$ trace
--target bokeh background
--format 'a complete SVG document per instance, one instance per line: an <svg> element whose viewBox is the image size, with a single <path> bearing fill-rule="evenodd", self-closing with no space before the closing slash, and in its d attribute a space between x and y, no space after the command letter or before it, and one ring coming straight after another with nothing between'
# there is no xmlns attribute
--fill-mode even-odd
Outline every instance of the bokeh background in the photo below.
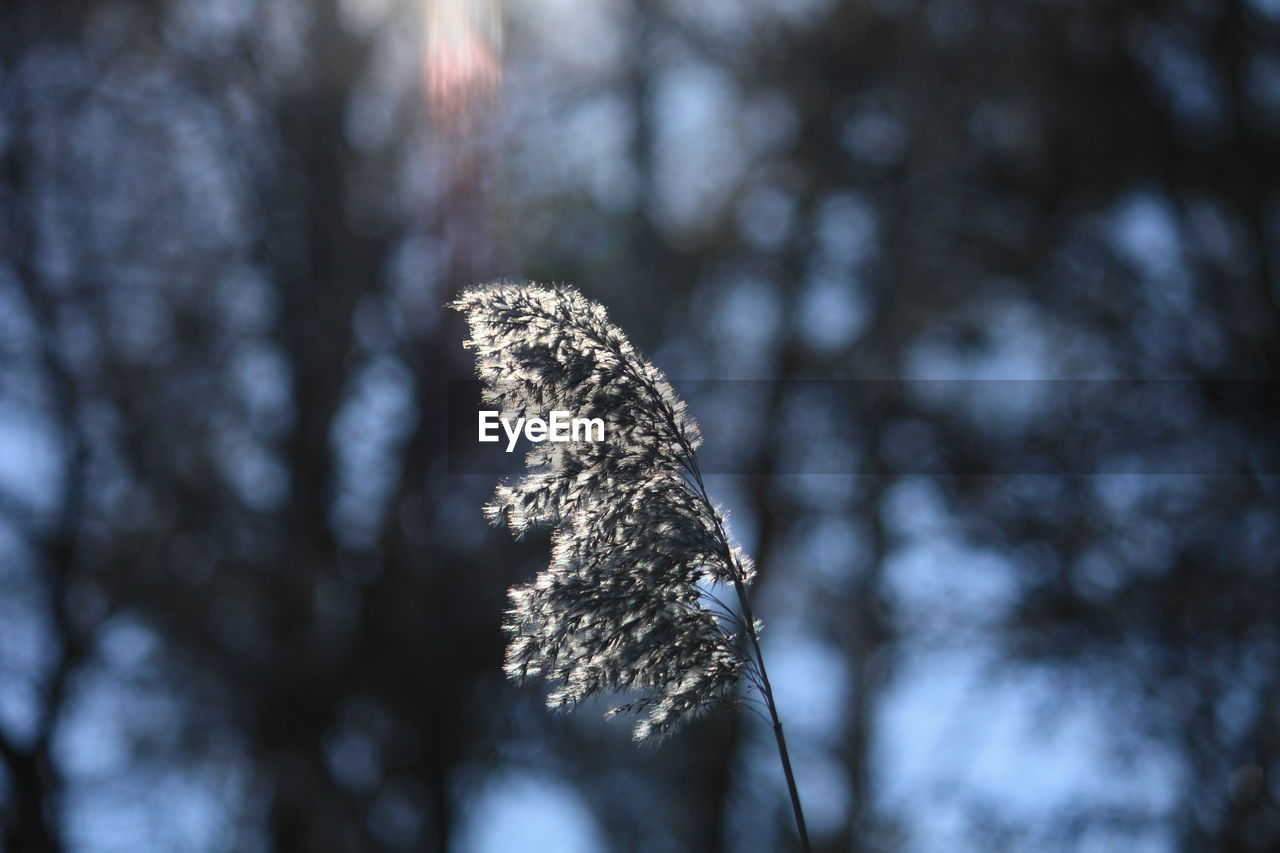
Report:
<svg viewBox="0 0 1280 853"><path fill-rule="evenodd" d="M739 461L709 482L762 571L755 598L817 851L1280 850L1280 482L1275 448L1280 376L1280 2L1240 0L9 0L0 9L0 842L5 851L788 851L796 844L770 733L747 714L714 714L656 749L635 749L625 722L545 713L538 689L510 686L500 675L505 589L546 560L546 538L516 543L479 514L496 477L468 473L447 438L449 383L472 375L460 319L442 307L463 286L500 277L572 282L599 301L673 380L758 380L740 406L687 390L710 447L733 447ZM1125 379L1169 379L1153 397Z"/></svg>

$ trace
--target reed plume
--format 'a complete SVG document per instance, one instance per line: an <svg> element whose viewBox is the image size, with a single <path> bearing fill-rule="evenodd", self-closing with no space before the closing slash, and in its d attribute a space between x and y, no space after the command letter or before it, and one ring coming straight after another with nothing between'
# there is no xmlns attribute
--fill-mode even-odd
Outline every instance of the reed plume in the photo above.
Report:
<svg viewBox="0 0 1280 853"><path fill-rule="evenodd" d="M505 627L510 636L505 669L518 682L537 677L553 686L546 700L552 709L570 708L594 695L623 695L629 700L609 712L634 714L636 740L659 739L709 709L740 701L738 686L743 680L758 691L774 729L802 842L808 848L800 805L747 594L754 572L749 557L729 539L723 512L709 499L694 452L702 441L696 424L661 372L641 356L601 307L570 287L502 283L466 290L451 306L466 314L485 400L509 419L543 417L555 409L605 420L605 441L538 444L528 455L526 476L500 485L484 512L493 523L507 523L517 536L535 525L553 528L552 561L532 582L512 588ZM732 588L739 606L731 608L716 593Z"/></svg>

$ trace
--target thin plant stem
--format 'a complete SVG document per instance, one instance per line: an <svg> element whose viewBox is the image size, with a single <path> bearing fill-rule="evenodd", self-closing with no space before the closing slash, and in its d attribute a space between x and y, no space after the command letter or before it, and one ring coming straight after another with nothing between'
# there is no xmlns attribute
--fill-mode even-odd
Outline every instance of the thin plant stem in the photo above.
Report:
<svg viewBox="0 0 1280 853"><path fill-rule="evenodd" d="M761 691L769 714L788 788L793 813L802 850L809 853L810 846L801 803L790 760L782 725L767 673L745 588L741 582L735 581L748 629L748 636L759 671Z"/></svg>
<svg viewBox="0 0 1280 853"><path fill-rule="evenodd" d="M744 582L739 573L735 573L733 582L742 612L742 618L759 677L758 685L768 712L785 778L802 851L809 853L811 849L799 794L792 767L781 721L765 665L754 617ZM732 550L728 543L728 537L718 514L714 512L696 458L690 449L688 453L689 466L701 497L716 520L718 537L728 559L733 565Z"/></svg>

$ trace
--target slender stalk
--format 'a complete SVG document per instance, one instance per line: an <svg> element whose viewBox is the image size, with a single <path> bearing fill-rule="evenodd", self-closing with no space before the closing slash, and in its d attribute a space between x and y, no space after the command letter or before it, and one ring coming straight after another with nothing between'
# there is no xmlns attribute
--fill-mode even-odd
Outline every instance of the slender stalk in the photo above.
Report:
<svg viewBox="0 0 1280 853"><path fill-rule="evenodd" d="M758 667L763 694L770 716L779 754L787 784L793 813L802 849L806 853L810 852L810 844L800 799L791 764L781 721L778 714L770 683L765 666L750 606L744 585L739 581L735 581L735 588L738 594L748 628L747 632Z"/></svg>
<svg viewBox="0 0 1280 853"><path fill-rule="evenodd" d="M750 601L743 579L739 576L734 578L734 586L742 612L742 617L760 679L758 683L768 711L779 755L783 768L793 813L802 851L809 853L811 849L801 803L780 718L765 665ZM733 562L727 533L713 509L695 456L690 448L687 454L690 463L689 468L703 501L711 512L712 517L717 519L718 535L728 561Z"/></svg>

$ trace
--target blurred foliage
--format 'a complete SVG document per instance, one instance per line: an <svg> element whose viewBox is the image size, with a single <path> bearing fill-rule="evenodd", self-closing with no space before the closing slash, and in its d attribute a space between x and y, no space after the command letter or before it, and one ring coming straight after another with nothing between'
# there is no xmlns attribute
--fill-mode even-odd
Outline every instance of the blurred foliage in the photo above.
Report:
<svg viewBox="0 0 1280 853"><path fill-rule="evenodd" d="M617 850L784 850L794 842L766 734L750 718L712 717L657 751L635 751L624 727L545 716L535 695L501 681L503 595L546 553L485 529L479 511L493 478L449 474L446 381L471 375L460 326L441 308L462 286L502 276L571 281L604 304L672 379L773 379L745 410L689 394L710 446L731 442L757 473L715 479L761 572L760 606L815 841L821 850L1100 849L1270 850L1280 846L1280 546L1274 432L1280 397L1280 8L1271 0L508 1L501 91L448 105L425 98L423 8L400 0L16 0L0 7L0 837L4 849L469 850L503 780L544 779L565 813ZM874 383L840 415L797 380L865 380L944 379L931 394L910 383ZM1098 397L1065 406L1061 379L1100 381ZM1152 403L1118 379L1179 379ZM491 1L484 6L473 59L496 45Z"/></svg>

